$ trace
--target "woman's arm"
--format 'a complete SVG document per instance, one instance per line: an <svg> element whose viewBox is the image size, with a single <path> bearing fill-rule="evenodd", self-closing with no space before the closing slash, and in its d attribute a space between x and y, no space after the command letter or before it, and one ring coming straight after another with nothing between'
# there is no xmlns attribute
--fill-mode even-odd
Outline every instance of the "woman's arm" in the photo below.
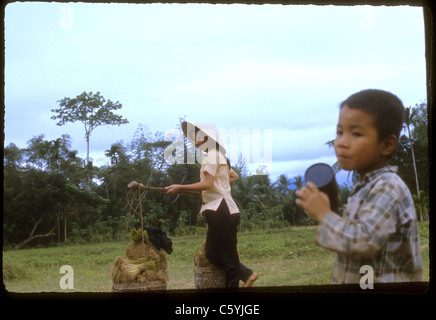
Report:
<svg viewBox="0 0 436 320"><path fill-rule="evenodd" d="M184 191L201 191L209 189L213 186L213 182L214 178L213 176L206 172L204 174L204 180L201 181L196 183L190 184L185 185L175 184L165 187L167 195L168 194L173 194L178 193L183 190Z"/></svg>

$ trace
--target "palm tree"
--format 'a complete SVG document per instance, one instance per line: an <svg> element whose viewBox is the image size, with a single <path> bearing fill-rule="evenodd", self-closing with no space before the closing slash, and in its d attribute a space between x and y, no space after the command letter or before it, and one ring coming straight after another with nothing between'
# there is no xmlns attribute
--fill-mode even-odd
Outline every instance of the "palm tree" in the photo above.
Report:
<svg viewBox="0 0 436 320"><path fill-rule="evenodd" d="M121 160L125 155L126 150L125 149L120 142L118 142L111 145L111 148L105 151L105 156L109 157L112 165L118 165L119 160Z"/></svg>
<svg viewBox="0 0 436 320"><path fill-rule="evenodd" d="M116 176L116 172L118 163L126 157L126 150L120 142L118 142L111 145L111 148L105 151L105 156L109 157L110 158L113 169L111 173L113 176L113 191L115 197L116 189L116 182L115 184Z"/></svg>
<svg viewBox="0 0 436 320"><path fill-rule="evenodd" d="M304 185L303 177L299 175L298 176L294 176L294 180L290 183L296 187L296 189L292 191L291 196L292 194L291 202L292 200L292 209L290 213L291 224L296 225L300 219L301 220L305 215L304 210L295 203L296 198L295 194L296 190L297 190L303 187Z"/></svg>
<svg viewBox="0 0 436 320"><path fill-rule="evenodd" d="M300 176L294 176L294 181L291 183L296 186L297 189L299 189L303 187L303 177L299 175Z"/></svg>
<svg viewBox="0 0 436 320"><path fill-rule="evenodd" d="M428 197L423 190L419 190L421 191L416 195L411 196L413 197L415 207L418 220L419 221L426 220L428 219L429 205L429 201Z"/></svg>
<svg viewBox="0 0 436 320"><path fill-rule="evenodd" d="M248 179L253 180L254 185L252 187L259 191L257 193L261 204L268 206L274 206L276 203L277 199L276 194L274 191L273 186L267 174L264 174L260 175L254 175L249 177Z"/></svg>
<svg viewBox="0 0 436 320"><path fill-rule="evenodd" d="M273 183L273 185L274 191L275 191L281 194L289 194L291 190L290 191L289 185L291 184L291 180L286 176L287 175L281 174L277 180L277 181Z"/></svg>
<svg viewBox="0 0 436 320"><path fill-rule="evenodd" d="M246 209L249 202L258 202L259 200L257 195L258 187L253 184L251 179L249 179L246 177L242 177L232 185L232 195L235 200L240 208L241 209Z"/></svg>
<svg viewBox="0 0 436 320"><path fill-rule="evenodd" d="M292 202L293 196L292 190L291 190L289 186L293 184L291 180L286 175L282 174L281 174L274 184L272 184L272 189L276 195L277 198L279 202L286 206L287 205Z"/></svg>
<svg viewBox="0 0 436 320"><path fill-rule="evenodd" d="M280 202L283 206L282 212L282 216L283 220L287 219L289 222L293 216L293 202L294 198L293 193L289 186L293 183L286 175L282 174L276 181L272 186L275 193L278 194L278 198ZM289 217L289 219L286 218Z"/></svg>

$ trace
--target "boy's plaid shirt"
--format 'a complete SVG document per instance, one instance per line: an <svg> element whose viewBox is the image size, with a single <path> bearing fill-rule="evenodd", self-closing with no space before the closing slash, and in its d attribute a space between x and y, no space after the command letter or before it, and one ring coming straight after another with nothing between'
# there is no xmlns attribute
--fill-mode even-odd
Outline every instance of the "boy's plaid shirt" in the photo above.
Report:
<svg viewBox="0 0 436 320"><path fill-rule="evenodd" d="M409 189L396 173L397 167L388 166L366 174L363 181L356 184L343 211L342 217L332 212L327 213L317 230L316 241L318 245L331 250L337 253L332 276L332 283L359 283L361 276L360 269L364 264L372 267L374 271L374 282L397 282L422 281L423 278L419 236L417 226L415 209Z"/></svg>

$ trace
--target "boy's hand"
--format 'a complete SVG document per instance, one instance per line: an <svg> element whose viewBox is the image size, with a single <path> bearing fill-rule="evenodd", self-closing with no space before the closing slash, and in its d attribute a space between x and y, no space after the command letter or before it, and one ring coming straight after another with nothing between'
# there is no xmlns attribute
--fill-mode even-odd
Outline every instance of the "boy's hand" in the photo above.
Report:
<svg viewBox="0 0 436 320"><path fill-rule="evenodd" d="M317 221L321 221L326 213L330 211L330 203L327 194L320 192L314 183L308 182L306 186L296 191L296 194L298 198L296 201L297 205L301 206L307 213Z"/></svg>

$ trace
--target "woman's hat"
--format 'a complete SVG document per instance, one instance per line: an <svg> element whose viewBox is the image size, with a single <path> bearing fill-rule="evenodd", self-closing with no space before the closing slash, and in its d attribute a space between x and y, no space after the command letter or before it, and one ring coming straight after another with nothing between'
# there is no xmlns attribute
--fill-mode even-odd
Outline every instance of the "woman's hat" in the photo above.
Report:
<svg viewBox="0 0 436 320"><path fill-rule="evenodd" d="M199 148L205 151L205 150L209 148L218 148L224 154L227 152L219 136L219 132L215 125L211 123L198 122L194 122L184 121L181 125L184 134L191 143L195 145L195 138L197 130L198 132L198 140L202 140L206 135L208 138L207 142L201 146L203 147Z"/></svg>

